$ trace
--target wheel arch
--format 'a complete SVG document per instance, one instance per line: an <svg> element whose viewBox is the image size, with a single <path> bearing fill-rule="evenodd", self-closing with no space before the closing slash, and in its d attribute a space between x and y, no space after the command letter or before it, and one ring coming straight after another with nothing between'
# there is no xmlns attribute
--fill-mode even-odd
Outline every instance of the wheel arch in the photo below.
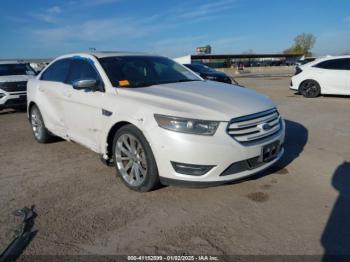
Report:
<svg viewBox="0 0 350 262"><path fill-rule="evenodd" d="M116 123L109 129L106 140L106 153L110 159L112 157L112 153L113 143L114 136L117 131L124 126L129 125L131 125L136 126L130 122L126 121L121 121Z"/></svg>
<svg viewBox="0 0 350 262"><path fill-rule="evenodd" d="M37 106L38 107L36 103L32 101L30 101L28 105L27 115L29 122L30 120L30 112L33 106Z"/></svg>

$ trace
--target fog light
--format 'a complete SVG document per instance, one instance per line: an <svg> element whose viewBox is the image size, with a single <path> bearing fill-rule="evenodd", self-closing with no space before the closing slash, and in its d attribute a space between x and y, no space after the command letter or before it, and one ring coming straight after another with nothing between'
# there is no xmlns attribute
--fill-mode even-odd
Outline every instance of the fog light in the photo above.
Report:
<svg viewBox="0 0 350 262"><path fill-rule="evenodd" d="M181 163L173 162L171 160L171 163L175 171L178 173L187 175L198 176L204 175L206 173L214 167L213 165L197 165Z"/></svg>

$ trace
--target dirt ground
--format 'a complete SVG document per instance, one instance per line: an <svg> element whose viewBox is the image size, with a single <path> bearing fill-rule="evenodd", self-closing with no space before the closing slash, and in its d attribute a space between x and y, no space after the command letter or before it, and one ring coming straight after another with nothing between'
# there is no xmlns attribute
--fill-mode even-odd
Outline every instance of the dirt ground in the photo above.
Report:
<svg viewBox="0 0 350 262"><path fill-rule="evenodd" d="M16 222L12 214L15 209L34 205L38 215L34 222L37 233L24 254L58 255L69 254L121 254L125 255L142 254L209 254L213 255L230 254L315 254L334 253L339 254L350 253L350 97L321 97L307 100L288 89L289 78L278 77L266 78L239 78L239 83L265 93L276 102L287 123L286 152L282 160L273 168L244 181L222 186L200 189L165 187L149 193L139 193L128 190L116 176L114 168L103 166L97 155L76 144L62 141L46 145L39 144L34 141L25 113L0 112L0 249L4 248L10 241Z"/></svg>

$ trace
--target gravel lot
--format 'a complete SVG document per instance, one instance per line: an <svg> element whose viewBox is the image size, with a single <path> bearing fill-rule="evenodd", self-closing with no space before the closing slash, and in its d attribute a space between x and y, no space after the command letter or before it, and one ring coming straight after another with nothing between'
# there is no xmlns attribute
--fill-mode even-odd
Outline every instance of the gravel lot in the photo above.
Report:
<svg viewBox="0 0 350 262"><path fill-rule="evenodd" d="M17 223L12 214L15 209L34 204L38 215L35 221L35 228L38 232L26 250L25 254L172 254L297 254L350 253L350 97L321 97L314 99L306 99L288 90L289 78L280 77L266 78L238 78L240 83L269 95L278 105L287 122L286 153L282 160L272 169L241 182L223 186L200 189L165 187L149 193L142 194L128 190L116 176L114 169L101 164L97 155L76 144L61 141L47 145L35 143L25 113L0 112L0 249L4 248L10 242L13 229Z"/></svg>

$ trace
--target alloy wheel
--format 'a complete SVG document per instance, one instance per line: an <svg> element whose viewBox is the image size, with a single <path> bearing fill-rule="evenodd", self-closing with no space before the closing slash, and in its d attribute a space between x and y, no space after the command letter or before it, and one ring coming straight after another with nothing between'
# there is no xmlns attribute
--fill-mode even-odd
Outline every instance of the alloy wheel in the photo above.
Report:
<svg viewBox="0 0 350 262"><path fill-rule="evenodd" d="M302 94L307 97L314 97L318 95L318 87L316 83L312 81L308 81L304 83L303 82L302 89Z"/></svg>
<svg viewBox="0 0 350 262"><path fill-rule="evenodd" d="M121 175L125 182L131 186L137 187L141 185L144 181L146 177L147 171L147 165L146 154L144 149L140 141L134 136L130 134L122 134L117 140L115 152L116 162L117 167Z"/></svg>
<svg viewBox="0 0 350 262"><path fill-rule="evenodd" d="M31 113L31 122L32 128L34 135L37 139L40 139L42 137L43 129L43 122L42 124L41 118L37 109L33 109Z"/></svg>

